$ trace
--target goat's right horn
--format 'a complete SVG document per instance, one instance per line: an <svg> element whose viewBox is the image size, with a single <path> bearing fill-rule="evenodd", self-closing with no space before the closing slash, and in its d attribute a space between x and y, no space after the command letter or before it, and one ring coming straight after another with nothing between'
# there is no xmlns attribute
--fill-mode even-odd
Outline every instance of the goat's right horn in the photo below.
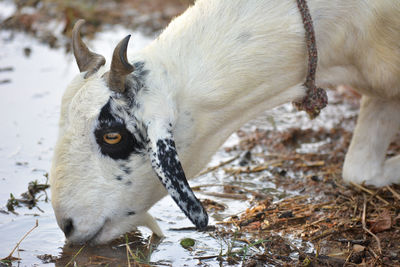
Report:
<svg viewBox="0 0 400 267"><path fill-rule="evenodd" d="M82 26L85 22L85 20L81 19L76 22L72 31L72 42L73 52L80 72L86 72L84 77L85 79L89 77L93 74L97 72L99 68L105 64L105 58L101 55L91 52L82 40L80 34L80 30Z"/></svg>
<svg viewBox="0 0 400 267"><path fill-rule="evenodd" d="M125 90L125 86L126 76L134 71L134 67L128 62L127 55L127 48L130 38L130 34L123 39L119 43L114 50L113 54L112 59L110 70L108 74L107 81L110 89L116 92L123 93Z"/></svg>

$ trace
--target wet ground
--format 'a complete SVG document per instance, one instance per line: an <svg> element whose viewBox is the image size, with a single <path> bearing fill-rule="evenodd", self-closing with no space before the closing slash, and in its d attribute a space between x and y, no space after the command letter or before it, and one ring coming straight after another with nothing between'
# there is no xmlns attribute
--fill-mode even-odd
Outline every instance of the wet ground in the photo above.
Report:
<svg viewBox="0 0 400 267"><path fill-rule="evenodd" d="M160 241L143 228L108 245L97 247L71 247L65 244L65 239L55 220L48 196L47 177L57 133L57 125L61 96L68 83L78 71L72 56L68 51L69 22L81 14L92 20L93 28L89 27L88 34L95 36L88 44L95 50L110 55L116 43L125 35L133 32L133 41L128 49L137 50L149 43L170 18L183 10L186 4L178 1L160 1L165 4L138 5L139 1L134 1L124 16L111 16L112 20L102 23L93 20L104 11L105 2L89 12L81 7L61 5L44 8L53 1L15 1L19 5L25 5L20 12L12 1L0 1L0 72L0 89L4 96L0 99L1 137L0 154L0 259L8 257L16 245L30 229L34 228L7 260L0 265L29 266L140 266L224 266L230 264L234 266L358 266L375 265L396 266L400 265L400 187L396 186L379 189L343 185L340 175L342 163L354 126L359 104L359 96L343 88L329 92L330 104L317 119L310 121L304 113L297 112L288 104L267 112L245 126L231 137L219 151L201 175L189 182L211 215L210 228L204 232L194 231L191 224L168 196L149 210L157 219L166 237ZM58 21L48 15L60 8L69 15L65 21ZM135 27L127 28L128 18L140 11L142 15L133 23ZM400 140L392 144L388 154L393 155L400 151ZM22 32L18 31L28 19L37 21ZM126 26L111 26L106 23L116 23Z"/></svg>

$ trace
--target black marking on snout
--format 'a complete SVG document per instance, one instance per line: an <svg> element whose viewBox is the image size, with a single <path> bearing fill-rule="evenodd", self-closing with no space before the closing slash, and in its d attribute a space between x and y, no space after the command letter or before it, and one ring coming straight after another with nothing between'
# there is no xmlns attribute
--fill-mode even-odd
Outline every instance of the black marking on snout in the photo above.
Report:
<svg viewBox="0 0 400 267"><path fill-rule="evenodd" d="M72 233L74 228L72 219L67 219L63 222L62 229L64 233L66 238L68 238L71 234Z"/></svg>
<svg viewBox="0 0 400 267"><path fill-rule="evenodd" d="M122 165L121 168L125 174L130 175L132 173L132 169L130 167Z"/></svg>
<svg viewBox="0 0 400 267"><path fill-rule="evenodd" d="M127 214L129 216L135 215L137 213L134 211L128 211Z"/></svg>
<svg viewBox="0 0 400 267"><path fill-rule="evenodd" d="M138 140L127 128L125 123L122 118L118 117L115 113L114 115L111 108L111 103L112 99L110 99L105 106L103 106L98 119L99 121L98 126L95 130L94 135L95 133L96 140L100 148L101 153L114 159L127 159L133 153L139 154L143 152L145 148L145 144L142 140ZM122 137L120 142L116 144L109 144L105 142L103 138L104 134L111 133L113 132L118 132ZM139 138L143 135L139 134Z"/></svg>
<svg viewBox="0 0 400 267"><path fill-rule="evenodd" d="M200 201L196 197L190 187L185 176L185 175L177 154L175 143L172 139L157 140L155 158L152 158L152 166L160 180L171 196L180 208L198 229L204 229L208 223L208 216ZM153 152L149 156L154 157Z"/></svg>

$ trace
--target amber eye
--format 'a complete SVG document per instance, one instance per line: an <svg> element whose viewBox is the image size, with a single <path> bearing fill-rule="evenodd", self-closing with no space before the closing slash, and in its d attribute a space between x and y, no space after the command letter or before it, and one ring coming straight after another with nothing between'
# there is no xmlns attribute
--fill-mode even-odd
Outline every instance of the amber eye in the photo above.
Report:
<svg viewBox="0 0 400 267"><path fill-rule="evenodd" d="M110 133L108 133L103 135L103 139L107 144L111 144L112 145L116 144L120 142L122 138L120 133L114 132Z"/></svg>

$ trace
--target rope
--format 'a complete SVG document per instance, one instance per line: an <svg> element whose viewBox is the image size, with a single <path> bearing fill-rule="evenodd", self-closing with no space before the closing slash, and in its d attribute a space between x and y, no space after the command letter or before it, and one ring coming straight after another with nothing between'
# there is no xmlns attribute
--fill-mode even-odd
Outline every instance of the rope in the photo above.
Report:
<svg viewBox="0 0 400 267"><path fill-rule="evenodd" d="M325 90L321 88L317 88L315 84L315 77L317 66L318 58L317 47L316 43L314 30L313 26L313 22L309 11L306 0L296 0L303 22L305 30L305 35L307 47L308 57L308 68L306 80L303 85L307 88L306 96L299 102L293 102L294 106L299 110L305 110L312 119L318 116L321 110L327 105L328 101L327 95Z"/></svg>

